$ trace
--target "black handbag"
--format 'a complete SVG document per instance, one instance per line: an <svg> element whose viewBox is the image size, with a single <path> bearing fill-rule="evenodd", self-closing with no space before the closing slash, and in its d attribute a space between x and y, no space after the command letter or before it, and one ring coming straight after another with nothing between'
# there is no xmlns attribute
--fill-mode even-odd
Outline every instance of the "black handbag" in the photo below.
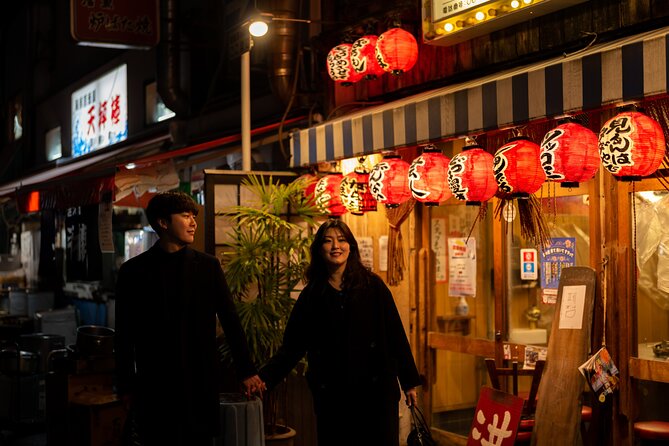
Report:
<svg viewBox="0 0 669 446"><path fill-rule="evenodd" d="M414 405L410 406L411 414L411 430L407 438L407 446L436 446L436 442L432 437L430 430L420 409Z"/></svg>

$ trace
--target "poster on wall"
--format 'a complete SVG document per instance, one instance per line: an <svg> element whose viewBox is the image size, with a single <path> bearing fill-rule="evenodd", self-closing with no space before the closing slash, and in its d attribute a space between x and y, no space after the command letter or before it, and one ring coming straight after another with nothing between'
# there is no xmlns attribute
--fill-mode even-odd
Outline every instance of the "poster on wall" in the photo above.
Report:
<svg viewBox="0 0 669 446"><path fill-rule="evenodd" d="M476 296L476 240L473 238L448 238L449 296Z"/></svg>
<svg viewBox="0 0 669 446"><path fill-rule="evenodd" d="M128 136L127 73L127 65L124 64L74 92L71 99L72 135L71 133L72 156L77 157L125 140Z"/></svg>
<svg viewBox="0 0 669 446"><path fill-rule="evenodd" d="M448 278L446 268L447 260L446 222L446 218L433 218L431 221L431 247L435 257L435 265L436 283L446 283Z"/></svg>
<svg viewBox="0 0 669 446"><path fill-rule="evenodd" d="M373 271L373 253L374 255L373 241L372 237L356 237L361 258L361 261L363 265Z"/></svg>
<svg viewBox="0 0 669 446"><path fill-rule="evenodd" d="M542 299L545 304L555 304L557 301L557 293L561 272L563 268L575 266L575 247L576 239L572 237L563 237L559 238L551 238L551 242L549 247L541 251L541 277Z"/></svg>

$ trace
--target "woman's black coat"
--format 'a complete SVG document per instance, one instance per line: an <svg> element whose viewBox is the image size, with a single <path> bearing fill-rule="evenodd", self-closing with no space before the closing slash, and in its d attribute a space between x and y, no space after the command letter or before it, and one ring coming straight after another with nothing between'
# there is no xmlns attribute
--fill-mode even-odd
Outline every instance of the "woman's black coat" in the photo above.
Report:
<svg viewBox="0 0 669 446"><path fill-rule="evenodd" d="M215 257L187 248L168 255L156 244L146 252L125 262L119 271L116 295L116 350L118 390L120 394L131 394L135 400L139 427L149 433L172 428L170 422L201 432L217 433L219 424L218 373L220 364L216 342L216 315L220 321L231 349L239 379L253 376L257 372L249 357L247 343L219 262Z"/></svg>
<svg viewBox="0 0 669 446"><path fill-rule="evenodd" d="M303 290L294 306L284 334L283 344L279 351L260 371L261 377L271 388L286 376L306 353L308 358L307 377L314 401L317 417L332 413L331 407L343 407L346 412L340 413L343 421L356 407L364 412L379 405L394 406L395 410L387 411L394 419L384 420L389 427L397 424L397 403L400 397L397 381L405 391L420 384L420 379L400 317L390 291L382 280L376 275L371 275L367 286L345 292L346 306L343 335L345 348L344 369L339 362L341 358L327 348L332 344L332 318L325 297L327 284L321 286L310 284Z"/></svg>

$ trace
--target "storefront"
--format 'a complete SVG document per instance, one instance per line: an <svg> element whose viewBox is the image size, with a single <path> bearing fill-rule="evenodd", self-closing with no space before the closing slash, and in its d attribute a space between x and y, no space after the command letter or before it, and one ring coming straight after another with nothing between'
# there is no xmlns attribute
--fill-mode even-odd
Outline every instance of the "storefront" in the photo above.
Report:
<svg viewBox="0 0 669 446"><path fill-rule="evenodd" d="M583 401L574 401L574 412L583 404L592 407L593 415L582 434L589 444L633 444L633 423L639 420L666 420L660 402L669 396L669 362L652 349L669 337L669 308L661 277L664 266L663 229L666 169L658 171L662 178L631 182L618 181L601 166L594 179L566 189L547 182L534 194L549 225L552 246L567 253L556 260L522 235L516 214L494 216L498 200L494 198L487 203L487 216L479 219L479 209L452 198L435 207L417 204L401 228L406 266L400 283L391 287L410 335L417 361L427 380L423 396L433 427L444 444L465 444L481 387L490 383L484 358L519 360L521 364L545 351L550 342L558 280L544 275L549 265L590 267L598 277L590 346L594 354L604 341L619 370L620 388L604 405L594 401L584 382ZM420 154L420 144L435 143L449 159L460 152L470 137L492 154L512 136L523 135L537 143L564 117L573 116L597 135L605 122L619 113L621 106L633 104L661 124L665 137L669 134L667 90L669 83L669 28L665 28L586 49L574 54L428 92L372 108L292 134L292 164L296 167L321 163L321 170L350 172L360 156L372 165L380 160L380 152L394 151L409 163ZM384 277L387 270L385 241L391 229L380 205L378 212L342 216L373 251L373 269ZM466 240L475 256L474 261L454 258L453 244ZM520 252L532 253L527 271ZM521 391L529 387L529 379L521 380ZM537 276L522 273L539 268ZM456 266L464 276L455 277Z"/></svg>

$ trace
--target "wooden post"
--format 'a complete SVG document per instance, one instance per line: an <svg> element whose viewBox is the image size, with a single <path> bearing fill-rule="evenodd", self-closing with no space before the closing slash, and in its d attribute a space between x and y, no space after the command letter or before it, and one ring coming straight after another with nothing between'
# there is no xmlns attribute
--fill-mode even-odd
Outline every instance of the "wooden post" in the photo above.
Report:
<svg viewBox="0 0 669 446"><path fill-rule="evenodd" d="M545 370L539 387L537 409L535 415L535 425L532 437L532 445L550 446L575 445L580 444L580 399L584 386L584 378L577 369L588 358L596 287L596 274L593 269L585 267L570 267L562 270L559 286L557 305L548 346L548 354ZM567 311L567 304L578 307L579 299L574 297L580 293L578 286L585 286L583 302L583 313L580 321Z"/></svg>

